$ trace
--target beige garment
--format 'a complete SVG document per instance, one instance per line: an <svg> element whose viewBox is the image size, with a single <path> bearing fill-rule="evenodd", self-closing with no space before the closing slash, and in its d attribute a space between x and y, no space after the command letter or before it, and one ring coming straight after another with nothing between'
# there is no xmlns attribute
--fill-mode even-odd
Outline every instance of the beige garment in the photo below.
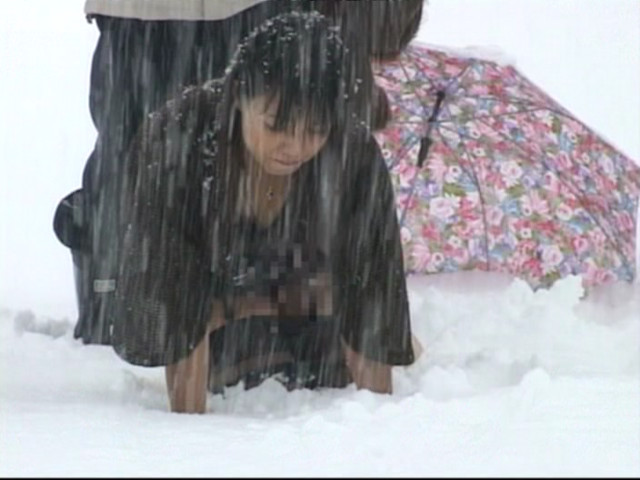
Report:
<svg viewBox="0 0 640 480"><path fill-rule="evenodd" d="M146 20L219 20L229 17L266 0L86 0L84 9L85 15L102 15L123 18L132 18Z"/></svg>

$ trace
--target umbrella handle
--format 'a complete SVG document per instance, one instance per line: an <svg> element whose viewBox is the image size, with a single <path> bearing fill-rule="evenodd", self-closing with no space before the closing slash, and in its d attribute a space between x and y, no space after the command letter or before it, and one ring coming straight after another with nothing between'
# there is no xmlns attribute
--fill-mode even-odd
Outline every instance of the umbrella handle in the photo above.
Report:
<svg viewBox="0 0 640 480"><path fill-rule="evenodd" d="M423 137L421 140L417 163L418 169L422 168L427 156L432 143L431 137ZM411 180L415 182L416 175L413 180Z"/></svg>

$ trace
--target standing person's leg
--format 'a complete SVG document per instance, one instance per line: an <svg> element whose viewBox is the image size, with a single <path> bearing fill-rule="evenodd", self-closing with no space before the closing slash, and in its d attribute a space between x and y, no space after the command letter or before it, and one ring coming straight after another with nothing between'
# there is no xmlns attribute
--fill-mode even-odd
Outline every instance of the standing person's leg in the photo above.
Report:
<svg viewBox="0 0 640 480"><path fill-rule="evenodd" d="M104 149L99 146L104 144L109 116L113 110L111 103L114 98L122 98L125 92L114 92L114 79L122 74L117 71L122 68L122 54L118 52L118 47L122 47L122 41L117 38L121 36L124 20L97 16L95 20L99 31L99 38L93 56L91 70L89 96L89 106L93 122L98 132L96 145L86 162L83 173L82 189L75 192L73 213L65 210L62 203L56 212L59 228L64 229L72 222L64 218L70 214L76 219L80 219L78 227L84 240L82 245L65 243L71 250L73 260L78 310L78 318L73 336L83 339L84 343L103 344L110 344L110 334L103 301L113 286L109 281L93 283L98 278L94 237L98 234L96 226L103 223L95 217L96 199L103 183L102 168L104 161Z"/></svg>
<svg viewBox="0 0 640 480"><path fill-rule="evenodd" d="M92 313L92 306L93 290L92 242L90 233L90 203L87 198L86 189L82 188L69 194L61 200L56 209L53 221L53 229L60 242L71 250L78 314L74 334L75 338L81 338L87 343L108 343L108 330L101 328L96 328ZM102 29L93 55L90 88L90 110L94 124L98 130L98 118L95 114L98 110L102 110L102 99L103 87L96 82L99 78L98 71L108 40ZM94 165L96 154L95 149L88 158L84 168Z"/></svg>
<svg viewBox="0 0 640 480"><path fill-rule="evenodd" d="M170 83L167 77L172 71L174 52L169 22L152 22L97 16L95 20L100 31L100 36L92 62L89 104L92 118L98 132L96 145L85 166L80 197L89 247L82 251L72 249L77 290L79 316L74 336L87 343L110 344L111 306L117 283L119 224L118 216L120 189L126 177L123 168L128 146L145 114L166 100Z"/></svg>

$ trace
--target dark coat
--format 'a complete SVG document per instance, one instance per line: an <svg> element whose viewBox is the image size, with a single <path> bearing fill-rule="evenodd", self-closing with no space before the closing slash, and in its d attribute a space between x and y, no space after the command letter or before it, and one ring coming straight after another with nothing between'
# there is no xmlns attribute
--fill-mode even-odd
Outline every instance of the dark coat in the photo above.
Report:
<svg viewBox="0 0 640 480"><path fill-rule="evenodd" d="M135 140L128 157L119 212L123 234L120 245L120 264L114 316L113 345L119 355L131 363L150 366L171 364L186 356L202 339L211 316L212 301L223 299L230 290L230 279L238 274L238 258L255 257L261 245L275 250L303 246L308 258L325 259L310 264L309 270L329 270L333 278L335 310L343 340L370 359L394 365L406 365L413 362L408 303L402 253L391 182L383 159L374 138L363 130L332 138L319 154L296 174L295 184L281 216L267 229L260 229L249 219L241 219L233 215L234 161L223 141L232 126L216 120L225 117L221 85L214 83L206 87L194 87L147 118Z"/></svg>

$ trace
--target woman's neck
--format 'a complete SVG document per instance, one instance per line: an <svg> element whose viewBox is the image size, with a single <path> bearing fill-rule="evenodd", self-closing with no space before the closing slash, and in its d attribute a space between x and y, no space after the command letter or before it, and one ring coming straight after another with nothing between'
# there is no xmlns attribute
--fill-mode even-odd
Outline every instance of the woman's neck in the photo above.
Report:
<svg viewBox="0 0 640 480"><path fill-rule="evenodd" d="M242 181L240 204L243 215L256 218L259 224L267 227L280 213L290 192L292 175L276 175L270 174L263 169L261 165L246 152L245 154L243 182Z"/></svg>

